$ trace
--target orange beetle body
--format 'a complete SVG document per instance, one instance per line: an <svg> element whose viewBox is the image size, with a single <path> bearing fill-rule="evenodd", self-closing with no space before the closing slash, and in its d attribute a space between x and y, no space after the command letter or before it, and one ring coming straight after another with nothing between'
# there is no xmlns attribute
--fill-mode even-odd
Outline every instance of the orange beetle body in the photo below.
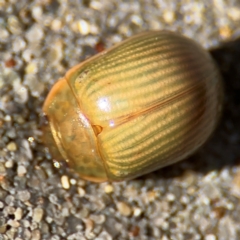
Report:
<svg viewBox="0 0 240 240"><path fill-rule="evenodd" d="M108 50L102 52L69 70L65 76L56 83L46 99L43 109L49 120L49 125L45 131L47 143L55 158L64 158L82 178L97 182L108 181L118 181L131 179L186 158L201 146L209 137L216 125L221 109L222 86L220 77L213 61L208 53L199 45L186 37L167 31L152 31L143 33L130 38Z"/></svg>

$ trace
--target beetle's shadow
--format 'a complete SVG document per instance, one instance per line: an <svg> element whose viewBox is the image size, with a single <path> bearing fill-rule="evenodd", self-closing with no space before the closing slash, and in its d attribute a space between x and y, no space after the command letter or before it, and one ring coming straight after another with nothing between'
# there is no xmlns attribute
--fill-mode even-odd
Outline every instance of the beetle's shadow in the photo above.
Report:
<svg viewBox="0 0 240 240"><path fill-rule="evenodd" d="M183 161L165 168L156 171L139 178L144 180L150 178L154 179L167 178L167 179L180 176L186 171L191 171L191 170L204 175L214 170L220 171L224 168L240 164L240 38L238 40L224 44L220 48L212 50L211 54L215 60L223 78L225 95L224 100L224 108L221 119L217 128L212 136L206 144L195 154L189 158Z"/></svg>

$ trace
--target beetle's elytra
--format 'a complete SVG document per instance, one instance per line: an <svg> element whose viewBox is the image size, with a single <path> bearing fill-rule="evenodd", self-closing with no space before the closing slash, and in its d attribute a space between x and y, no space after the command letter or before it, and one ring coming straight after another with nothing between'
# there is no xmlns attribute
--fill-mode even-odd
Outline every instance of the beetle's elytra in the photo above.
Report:
<svg viewBox="0 0 240 240"><path fill-rule="evenodd" d="M53 87L46 100L43 109L48 118L49 124L45 129L45 139L54 157L65 159L82 178L97 182L108 181L118 181L131 179L186 158L201 146L209 137L216 125L221 109L222 88L221 79L213 61L208 53L199 45L192 40L178 34L167 31L152 31L137 35L126 40L108 50L102 52L69 70L64 78L60 79Z"/></svg>

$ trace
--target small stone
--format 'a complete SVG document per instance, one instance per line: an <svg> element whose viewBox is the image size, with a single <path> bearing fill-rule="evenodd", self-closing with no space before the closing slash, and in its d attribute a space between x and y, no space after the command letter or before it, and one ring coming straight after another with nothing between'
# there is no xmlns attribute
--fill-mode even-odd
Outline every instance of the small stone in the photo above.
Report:
<svg viewBox="0 0 240 240"><path fill-rule="evenodd" d="M29 42L38 42L42 40L44 36L44 33L42 27L38 24L34 24L26 33L26 37Z"/></svg>
<svg viewBox="0 0 240 240"><path fill-rule="evenodd" d="M17 172L18 176L24 176L25 175L27 171L25 167L20 165L19 167L18 165Z"/></svg>
<svg viewBox="0 0 240 240"><path fill-rule="evenodd" d="M30 226L30 222L27 220L23 219L22 223L23 221L23 225L25 228L29 228Z"/></svg>
<svg viewBox="0 0 240 240"><path fill-rule="evenodd" d="M9 36L9 32L5 29L1 27L0 28L0 39L2 39L3 40L8 38Z"/></svg>
<svg viewBox="0 0 240 240"><path fill-rule="evenodd" d="M21 220L22 218L22 216L23 212L21 208L17 208L14 214L15 216L15 220Z"/></svg>
<svg viewBox="0 0 240 240"><path fill-rule="evenodd" d="M108 193L109 194L113 192L114 190L113 186L109 184L105 186L104 189L105 193Z"/></svg>
<svg viewBox="0 0 240 240"><path fill-rule="evenodd" d="M26 44L26 43L24 39L20 37L19 37L15 39L14 40L12 44L12 48L14 52L19 52L23 50L24 48L25 50Z"/></svg>
<svg viewBox="0 0 240 240"><path fill-rule="evenodd" d="M236 21L240 21L240 9L237 7L231 7L233 8L229 8L229 10L227 12L228 16L233 20Z"/></svg>
<svg viewBox="0 0 240 240"><path fill-rule="evenodd" d="M24 139L21 141L21 147L24 152L25 155L28 159L32 159L32 151L28 140Z"/></svg>
<svg viewBox="0 0 240 240"><path fill-rule="evenodd" d="M23 117L24 116L18 115L15 116L15 121L20 124L23 124L25 121Z"/></svg>
<svg viewBox="0 0 240 240"><path fill-rule="evenodd" d="M25 73L28 74L35 74L37 72L38 68L37 67L37 63L33 61L29 63L28 64L25 69Z"/></svg>
<svg viewBox="0 0 240 240"><path fill-rule="evenodd" d="M0 176L5 176L6 175L6 171L5 167L3 163L0 163Z"/></svg>
<svg viewBox="0 0 240 240"><path fill-rule="evenodd" d="M181 195L180 201L181 203L187 205L189 202L189 197L185 195L183 195L182 197Z"/></svg>
<svg viewBox="0 0 240 240"><path fill-rule="evenodd" d="M31 92L31 95L35 97L39 97L44 90L44 86L43 82L39 81L37 77L36 78L35 74L26 74L24 80L24 84L28 86Z"/></svg>
<svg viewBox="0 0 240 240"><path fill-rule="evenodd" d="M85 232L86 230L85 234L88 235L91 231L92 233L92 230L94 226L94 222L90 219L86 219L85 222L86 228Z"/></svg>
<svg viewBox="0 0 240 240"><path fill-rule="evenodd" d="M18 194L19 201L20 200L24 202L28 201L29 200L31 196L29 192L26 190L22 190L24 191L19 191Z"/></svg>
<svg viewBox="0 0 240 240"><path fill-rule="evenodd" d="M108 232L104 231L102 231L99 236L94 239L97 240L113 240L113 238Z"/></svg>
<svg viewBox="0 0 240 240"><path fill-rule="evenodd" d="M147 202L152 202L156 199L157 195L155 191L148 191L146 195L146 198Z"/></svg>
<svg viewBox="0 0 240 240"><path fill-rule="evenodd" d="M16 34L16 35L21 33L22 31L22 27L19 20L16 16L10 16L7 20L9 30L14 34Z"/></svg>
<svg viewBox="0 0 240 240"><path fill-rule="evenodd" d="M15 201L15 197L11 195L7 195L5 199L5 203L11 208L7 208L7 209L9 212L10 213L11 211L11 214L14 214L15 210L15 208L9 206L13 206Z"/></svg>
<svg viewBox="0 0 240 240"><path fill-rule="evenodd" d="M221 27L220 27L219 31L220 35L223 39L227 39L230 38L231 34L232 36L232 31L230 27L226 25Z"/></svg>
<svg viewBox="0 0 240 240"><path fill-rule="evenodd" d="M127 217L131 215L132 211L131 207L127 204L124 202L118 202L117 204L117 208L121 215L125 216Z"/></svg>
<svg viewBox="0 0 240 240"><path fill-rule="evenodd" d="M70 180L71 185L76 185L77 183L76 179L72 178Z"/></svg>
<svg viewBox="0 0 240 240"><path fill-rule="evenodd" d="M132 22L139 26L141 26L143 23L143 21L141 17L137 15L133 15L131 18Z"/></svg>
<svg viewBox="0 0 240 240"><path fill-rule="evenodd" d="M30 240L31 238L31 233L28 229L24 229L23 234L23 239L26 240Z"/></svg>
<svg viewBox="0 0 240 240"><path fill-rule="evenodd" d="M63 42L61 40L57 40L59 41L54 42L51 47L49 51L48 58L49 58L49 62L53 65L57 65L62 60L63 56Z"/></svg>
<svg viewBox="0 0 240 240"><path fill-rule="evenodd" d="M69 180L68 176L64 175L61 177L61 183L63 188L65 189L69 189L70 187Z"/></svg>
<svg viewBox="0 0 240 240"><path fill-rule="evenodd" d="M15 142L11 142L7 145L7 149L10 151L16 151L17 150L17 146Z"/></svg>
<svg viewBox="0 0 240 240"><path fill-rule="evenodd" d="M83 188L79 187L78 188L78 193L80 197L83 197L86 193L86 192Z"/></svg>
<svg viewBox="0 0 240 240"><path fill-rule="evenodd" d="M132 228L130 230L129 235L133 237L137 237L139 235L140 229L139 227L135 225L136 226L132 226Z"/></svg>
<svg viewBox="0 0 240 240"><path fill-rule="evenodd" d="M43 214L44 213L42 208L35 208L33 211L33 221L37 222L38 223L42 220Z"/></svg>
<svg viewBox="0 0 240 240"><path fill-rule="evenodd" d="M82 208L77 214L81 219L86 218L87 218L87 217L89 214L89 210L86 208Z"/></svg>
<svg viewBox="0 0 240 240"><path fill-rule="evenodd" d="M7 226L6 224L2 224L4 225L0 225L0 234L4 234L6 232Z"/></svg>
<svg viewBox="0 0 240 240"><path fill-rule="evenodd" d="M19 222L11 219L6 223L9 225L14 228L18 228L20 226Z"/></svg>
<svg viewBox="0 0 240 240"><path fill-rule="evenodd" d="M4 119L6 122L10 122L12 119L10 115L6 115Z"/></svg>
<svg viewBox="0 0 240 240"><path fill-rule="evenodd" d="M35 20L41 20L42 15L43 11L44 10L40 7L42 6L33 6L32 11L32 15Z"/></svg>
<svg viewBox="0 0 240 240"><path fill-rule="evenodd" d="M69 209L64 207L63 209L62 207L62 216L67 217L69 216Z"/></svg>
<svg viewBox="0 0 240 240"><path fill-rule="evenodd" d="M133 214L135 217L139 217L142 213L142 209L136 207L135 209L134 207Z"/></svg>
<svg viewBox="0 0 240 240"><path fill-rule="evenodd" d="M39 230L38 229L34 229L32 232L32 236L31 240L40 240L41 238L41 234Z"/></svg>
<svg viewBox="0 0 240 240"><path fill-rule="evenodd" d="M211 234L207 234L209 235L205 235L207 236L203 239L206 240L216 240L217 239L215 235Z"/></svg>
<svg viewBox="0 0 240 240"><path fill-rule="evenodd" d="M90 218L97 224L103 224L105 222L106 218L104 215L91 215Z"/></svg>
<svg viewBox="0 0 240 240"><path fill-rule="evenodd" d="M214 184L210 182L209 182L204 185L203 186L201 192L200 197L205 197L211 199L216 199L221 198L221 193L219 187Z"/></svg>
<svg viewBox="0 0 240 240"><path fill-rule="evenodd" d="M59 19L53 19L53 21L51 23L51 29L54 31L58 31L62 29L62 21Z"/></svg>
<svg viewBox="0 0 240 240"><path fill-rule="evenodd" d="M78 29L81 34L86 35L90 33L90 26L88 22L82 19L77 22Z"/></svg>
<svg viewBox="0 0 240 240"><path fill-rule="evenodd" d="M227 240L225 239L237 240L237 232L238 224L236 225L232 219L228 216L224 217L225 218L220 219L218 226L218 240Z"/></svg>
<svg viewBox="0 0 240 240"><path fill-rule="evenodd" d="M11 139L12 139L16 138L17 134L16 136L16 132L14 128L9 129L6 133L6 135Z"/></svg>
<svg viewBox="0 0 240 240"><path fill-rule="evenodd" d="M166 196L168 201L171 202L175 201L175 199L176 199L174 194L170 193L168 193L167 196Z"/></svg>
<svg viewBox="0 0 240 240"><path fill-rule="evenodd" d="M168 9L164 11L163 14L163 18L166 23L171 24L174 20L175 22L175 13L172 11Z"/></svg>

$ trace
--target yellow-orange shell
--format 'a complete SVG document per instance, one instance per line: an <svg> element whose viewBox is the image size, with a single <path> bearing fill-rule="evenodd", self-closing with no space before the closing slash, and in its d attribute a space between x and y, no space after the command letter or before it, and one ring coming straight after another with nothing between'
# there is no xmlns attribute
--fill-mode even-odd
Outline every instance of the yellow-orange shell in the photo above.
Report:
<svg viewBox="0 0 240 240"><path fill-rule="evenodd" d="M53 87L46 100L43 109L49 120L49 126L45 129L47 145L56 158L64 158L82 178L98 182L107 181L118 181L131 179L186 158L201 146L209 137L216 125L221 109L222 88L221 79L213 61L210 56L200 45L189 39L178 34L167 31L153 31L140 34L128 39L106 51L102 52L69 70L64 78L60 79Z"/></svg>

